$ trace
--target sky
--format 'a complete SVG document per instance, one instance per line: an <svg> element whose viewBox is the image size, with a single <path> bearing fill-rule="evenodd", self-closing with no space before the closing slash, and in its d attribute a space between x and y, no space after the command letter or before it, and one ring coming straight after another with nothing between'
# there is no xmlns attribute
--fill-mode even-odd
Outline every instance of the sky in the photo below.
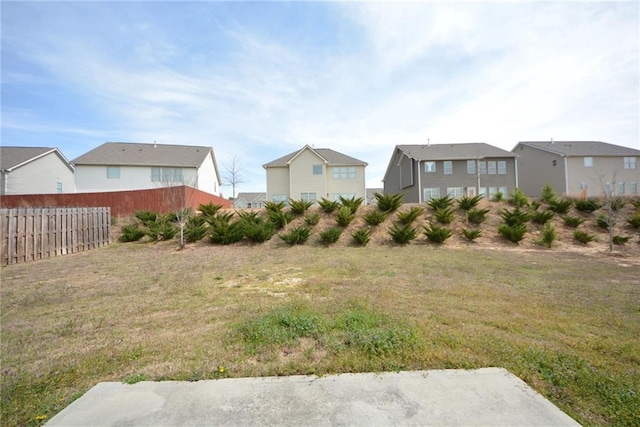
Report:
<svg viewBox="0 0 640 427"><path fill-rule="evenodd" d="M366 174L367 187L379 188L395 145L484 142L509 151L520 141L564 141L595 140L640 149L640 2L611 2L505 2L329 2L113 1L109 2L1 1L1 137L3 146L58 147L70 161L107 141L212 146L223 178L236 157L243 181L236 189L241 192L266 191L266 174L262 165L303 147L330 148L368 163ZM231 187L222 188L225 196L231 196Z"/></svg>

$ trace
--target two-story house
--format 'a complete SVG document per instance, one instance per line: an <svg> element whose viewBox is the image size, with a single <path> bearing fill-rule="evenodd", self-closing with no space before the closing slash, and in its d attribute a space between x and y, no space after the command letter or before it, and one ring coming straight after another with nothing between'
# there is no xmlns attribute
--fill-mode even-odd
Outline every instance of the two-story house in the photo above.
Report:
<svg viewBox="0 0 640 427"><path fill-rule="evenodd" d="M151 189L179 185L186 185L216 196L220 196L220 186L221 182L213 149L205 146L197 146L133 143L108 142L71 161L75 166L75 183L77 192L100 192Z"/></svg>
<svg viewBox="0 0 640 427"><path fill-rule="evenodd" d="M604 195L637 195L640 178L640 169L637 162L640 157L640 150L597 141L537 141L535 142L519 142L512 150L517 156L520 187L528 196L537 197L545 184L551 185L557 194L566 196L597 197Z"/></svg>
<svg viewBox="0 0 640 427"><path fill-rule="evenodd" d="M364 199L366 194L365 187L365 170L367 163L330 149L324 148L313 148L307 145L300 149L263 165L266 171L267 179L267 200L276 202L281 201L288 202L289 199L315 202L323 198L335 201L340 196L348 198L355 197Z"/></svg>
<svg viewBox="0 0 640 427"><path fill-rule="evenodd" d="M12 147L0 147L0 195L9 195L72 193L75 191L74 184L74 168L66 158L57 148L41 147Z"/></svg>
<svg viewBox="0 0 640 427"><path fill-rule="evenodd" d="M385 194L404 193L404 201L410 203L422 203L431 199L448 195L456 197L481 195L485 197L492 197L499 192L506 196L518 186L518 174L515 154L484 143L462 143L456 144L397 145L394 149L383 180Z"/></svg>

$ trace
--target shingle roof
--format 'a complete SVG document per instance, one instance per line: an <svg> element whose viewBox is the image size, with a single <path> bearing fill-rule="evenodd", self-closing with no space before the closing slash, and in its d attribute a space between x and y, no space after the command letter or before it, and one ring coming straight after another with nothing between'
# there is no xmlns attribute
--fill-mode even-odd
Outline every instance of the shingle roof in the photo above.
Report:
<svg viewBox="0 0 640 427"><path fill-rule="evenodd" d="M262 192L240 192L239 194L238 192L236 199L242 199L250 202L253 201L258 200L262 200L266 199L266 193Z"/></svg>
<svg viewBox="0 0 640 427"><path fill-rule="evenodd" d="M77 165L103 165L126 166L155 166L178 167L199 167L204 161L213 148L202 146L172 145L161 144L108 142L76 158L71 162Z"/></svg>
<svg viewBox="0 0 640 427"><path fill-rule="evenodd" d="M565 156L592 156L596 157L609 156L640 156L640 150L611 144L603 142L597 141L524 141L515 146L522 145L535 148Z"/></svg>
<svg viewBox="0 0 640 427"><path fill-rule="evenodd" d="M57 148L45 147L0 147L0 170L5 171L10 170L26 162L51 152L56 152L66 164L68 161Z"/></svg>
<svg viewBox="0 0 640 427"><path fill-rule="evenodd" d="M440 144L418 145L399 145L396 147L409 157L419 161L428 160L459 160L498 157L517 157L514 153L501 149L485 143L459 143L455 144Z"/></svg>
<svg viewBox="0 0 640 427"><path fill-rule="evenodd" d="M333 166L350 165L348 166L361 165L367 166L366 162L357 159L327 148L313 148L306 146L301 149L286 155L263 165L264 168L271 167L283 167L287 166L289 161L299 153L306 149L312 150Z"/></svg>

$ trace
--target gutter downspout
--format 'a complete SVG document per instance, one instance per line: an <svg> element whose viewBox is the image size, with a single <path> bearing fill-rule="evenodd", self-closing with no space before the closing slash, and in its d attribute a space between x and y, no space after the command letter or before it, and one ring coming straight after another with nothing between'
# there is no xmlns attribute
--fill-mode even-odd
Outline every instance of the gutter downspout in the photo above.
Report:
<svg viewBox="0 0 640 427"><path fill-rule="evenodd" d="M418 176L418 203L422 203L423 201L423 191L421 183L421 164L420 160L417 160L417 164L418 168L417 172Z"/></svg>
<svg viewBox="0 0 640 427"><path fill-rule="evenodd" d="M476 195L480 195L481 183L480 176L480 172L479 163L481 158L477 158L476 161L476 166L477 182L477 186Z"/></svg>
<svg viewBox="0 0 640 427"><path fill-rule="evenodd" d="M569 196L569 187L568 168L568 162L567 160L568 156L563 156L564 164L565 185L565 196Z"/></svg>
<svg viewBox="0 0 640 427"><path fill-rule="evenodd" d="M514 161L515 171L515 182L516 188L519 188L518 169L518 160L519 156L517 155Z"/></svg>
<svg viewBox="0 0 640 427"><path fill-rule="evenodd" d="M4 182L3 195L7 195L9 186L8 183L9 179L9 175L8 171L2 171L2 172L4 176Z"/></svg>

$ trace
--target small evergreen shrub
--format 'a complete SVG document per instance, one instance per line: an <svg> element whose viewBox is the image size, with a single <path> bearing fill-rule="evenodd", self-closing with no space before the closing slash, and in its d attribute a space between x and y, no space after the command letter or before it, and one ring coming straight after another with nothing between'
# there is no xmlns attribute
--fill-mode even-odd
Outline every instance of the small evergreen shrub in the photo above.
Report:
<svg viewBox="0 0 640 427"><path fill-rule="evenodd" d="M229 218L223 219L225 217L217 216L210 222L209 229L209 238L211 243L225 245L240 241L244 236L243 225L241 221L230 222Z"/></svg>
<svg viewBox="0 0 640 427"><path fill-rule="evenodd" d="M591 213L601 208L603 205L601 202L595 199L580 199L576 200L574 204L577 210L587 213Z"/></svg>
<svg viewBox="0 0 640 427"><path fill-rule="evenodd" d="M309 201L299 200L290 200L289 204L291 213L297 216L304 214L308 208L309 209L313 204L313 202Z"/></svg>
<svg viewBox="0 0 640 427"><path fill-rule="evenodd" d="M601 214L597 216L596 220L596 224L601 228L608 229L611 227L615 226L615 222L614 218L608 216L603 214Z"/></svg>
<svg viewBox="0 0 640 427"><path fill-rule="evenodd" d="M482 195L477 195L473 197L471 197L465 196L459 199L458 202L458 208L464 211L468 211L473 208L477 207L478 203L482 200Z"/></svg>
<svg viewBox="0 0 640 427"><path fill-rule="evenodd" d="M472 224L478 225L481 224L487 220L487 215L491 210L487 208L483 209L473 208L466 212L467 221Z"/></svg>
<svg viewBox="0 0 640 427"><path fill-rule="evenodd" d="M511 205L519 208L529 206L529 199L519 188L515 188L508 199L508 203Z"/></svg>
<svg viewBox="0 0 640 427"><path fill-rule="evenodd" d="M498 192L495 193L491 200L494 202L500 202L504 200L504 195L503 193L498 191Z"/></svg>
<svg viewBox="0 0 640 427"><path fill-rule="evenodd" d="M472 241L476 240L477 239L482 236L482 230L479 228L474 228L466 229L466 228L461 230L462 234L467 240Z"/></svg>
<svg viewBox="0 0 640 427"><path fill-rule="evenodd" d="M621 198L617 198L610 201L610 203L611 209L615 212L617 212L621 210L626 206L626 201Z"/></svg>
<svg viewBox="0 0 640 427"><path fill-rule="evenodd" d="M541 191L540 200L548 204L550 204L557 201L558 197L555 191L551 185L547 183L543 187Z"/></svg>
<svg viewBox="0 0 640 427"><path fill-rule="evenodd" d="M288 233L284 234L280 234L279 237L284 241L290 245L300 245L305 243L308 239L311 233L310 228L303 226L298 227L294 227L290 229Z"/></svg>
<svg viewBox="0 0 640 427"><path fill-rule="evenodd" d="M262 218L258 212L256 211L236 211L236 213L241 221L246 222L250 222L254 223L258 222L262 220Z"/></svg>
<svg viewBox="0 0 640 427"><path fill-rule="evenodd" d="M499 225L498 231L500 235L509 240L515 243L522 241L527 230L526 223L522 223L510 225L504 223Z"/></svg>
<svg viewBox="0 0 640 427"><path fill-rule="evenodd" d="M613 237L613 243L617 245L623 245L627 243L631 238L630 236L622 236L616 235L614 236Z"/></svg>
<svg viewBox="0 0 640 427"><path fill-rule="evenodd" d="M321 199L318 203L322 211L329 214L337 210L340 206L340 202L336 201L332 201L325 198L321 198Z"/></svg>
<svg viewBox="0 0 640 427"><path fill-rule="evenodd" d="M282 210L283 210L286 205L284 201L277 202L267 201L263 204L268 213L269 212L278 212Z"/></svg>
<svg viewBox="0 0 640 427"><path fill-rule="evenodd" d="M361 198L357 198L354 196L350 198L346 198L342 196L339 196L339 200L340 204L344 207L348 207L351 211L352 214L355 214L360 206L364 201L364 199L360 197Z"/></svg>
<svg viewBox="0 0 640 427"><path fill-rule="evenodd" d="M370 242L371 236L371 231L367 228L363 228L353 231L352 233L352 237L355 243L359 245L360 246L365 246Z"/></svg>
<svg viewBox="0 0 640 427"><path fill-rule="evenodd" d="M387 215L386 211L382 211L375 209L377 210L372 210L363 215L363 219L368 225L375 226L380 224L386 220Z"/></svg>
<svg viewBox="0 0 640 427"><path fill-rule="evenodd" d="M157 212L155 212L147 210L141 210L136 212L135 212L134 216L137 218L146 226L150 223L156 222L159 216Z"/></svg>
<svg viewBox="0 0 640 427"><path fill-rule="evenodd" d="M346 227L354 220L355 216L352 210L349 206L342 206L338 211L336 215L336 220L338 225L342 227Z"/></svg>
<svg viewBox="0 0 640 427"><path fill-rule="evenodd" d="M161 215L157 216L155 221L146 223L148 229L146 233L152 241L167 241L173 239L177 233L177 229L168 219L168 218Z"/></svg>
<svg viewBox="0 0 640 427"><path fill-rule="evenodd" d="M376 198L378 210L379 209L384 212L394 212L402 206L404 194L403 193L391 194L391 195L379 193L374 193L374 197Z"/></svg>
<svg viewBox="0 0 640 427"><path fill-rule="evenodd" d="M424 207L414 206L407 211L403 212L397 212L397 217L400 223L405 224L412 224L418 217L424 213Z"/></svg>
<svg viewBox="0 0 640 427"><path fill-rule="evenodd" d="M541 237L536 243L543 245L549 248L551 248L554 243L558 238L558 233L552 225L550 221L546 222L541 232Z"/></svg>
<svg viewBox="0 0 640 427"><path fill-rule="evenodd" d="M558 214L564 214L568 213L571 208L573 204L573 201L569 199L555 199L548 202L549 206L549 210L550 210Z"/></svg>
<svg viewBox="0 0 640 427"><path fill-rule="evenodd" d="M631 205L632 204L636 210L640 210L640 199L630 201Z"/></svg>
<svg viewBox="0 0 640 427"><path fill-rule="evenodd" d="M434 217L439 223L444 224L449 224L454 221L455 216L455 212L452 207L447 207L449 208L437 208L434 214Z"/></svg>
<svg viewBox="0 0 640 427"><path fill-rule="evenodd" d="M424 232L429 241L435 243L440 244L444 243L447 239L451 237L453 233L449 228L439 226L432 223L428 226L424 226Z"/></svg>
<svg viewBox="0 0 640 427"><path fill-rule="evenodd" d="M266 221L259 216L255 221L248 221L242 222L243 233L246 238L250 241L254 243L262 243L266 241L271 239L275 233L275 226L271 221Z"/></svg>
<svg viewBox="0 0 640 427"><path fill-rule="evenodd" d="M516 207L516 208L512 210L506 209L501 210L499 213L502 218L504 223L509 226L519 225L521 224L525 224L529 221L530 217L527 212Z"/></svg>
<svg viewBox="0 0 640 427"><path fill-rule="evenodd" d="M295 219L294 215L290 212L282 210L268 210L268 220L273 223L276 229L281 229Z"/></svg>
<svg viewBox="0 0 640 427"><path fill-rule="evenodd" d="M389 233L393 240L397 243L401 244L405 244L417 238L417 229L409 225L404 225L400 226L396 224L392 224L394 225L389 229Z"/></svg>
<svg viewBox="0 0 640 427"><path fill-rule="evenodd" d="M626 220L627 224L636 229L640 228L640 212L637 212L627 217Z"/></svg>
<svg viewBox="0 0 640 427"><path fill-rule="evenodd" d="M568 215L562 217L565 226L572 228L576 228L586 220L578 217Z"/></svg>
<svg viewBox="0 0 640 427"><path fill-rule="evenodd" d="M334 243L338 241L342 233L342 228L332 227L326 230L325 230L320 233L320 239L325 245L329 245Z"/></svg>
<svg viewBox="0 0 640 427"><path fill-rule="evenodd" d="M435 211L439 209L444 209L452 207L454 203L454 199L451 196L447 195L447 196L436 198L431 198L427 203L428 206Z"/></svg>
<svg viewBox="0 0 640 427"><path fill-rule="evenodd" d="M585 244L595 240L595 236L586 232L580 230L576 230L573 234L574 239L579 242Z"/></svg>
<svg viewBox="0 0 640 427"><path fill-rule="evenodd" d="M318 224L320 219L320 214L317 212L312 212L314 213L309 213L304 216L304 220L305 222L308 226L312 227Z"/></svg>
<svg viewBox="0 0 640 427"><path fill-rule="evenodd" d="M553 211L547 210L543 210L545 211L536 211L531 214L531 221L537 224L544 224L551 220L554 216L555 215Z"/></svg>
<svg viewBox="0 0 640 427"><path fill-rule="evenodd" d="M531 201L529 204L530 211L536 211L543 205L538 201Z"/></svg>
<svg viewBox="0 0 640 427"><path fill-rule="evenodd" d="M221 209L222 209L222 205L217 205L212 202L207 203L209 204L199 204L198 210L200 211L203 216L207 217L211 217L215 216L217 212Z"/></svg>
<svg viewBox="0 0 640 427"><path fill-rule="evenodd" d="M145 236L145 231L139 228L139 226L135 224L127 224L129 225L124 225L121 229L122 234L118 241L123 242L131 242L138 241Z"/></svg>
<svg viewBox="0 0 640 427"><path fill-rule="evenodd" d="M203 216L194 216L189 218L185 225L184 232L184 237L185 241L189 243L193 243L203 239L206 235L208 231L207 223Z"/></svg>

